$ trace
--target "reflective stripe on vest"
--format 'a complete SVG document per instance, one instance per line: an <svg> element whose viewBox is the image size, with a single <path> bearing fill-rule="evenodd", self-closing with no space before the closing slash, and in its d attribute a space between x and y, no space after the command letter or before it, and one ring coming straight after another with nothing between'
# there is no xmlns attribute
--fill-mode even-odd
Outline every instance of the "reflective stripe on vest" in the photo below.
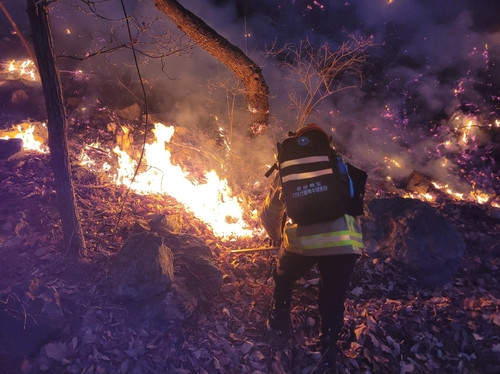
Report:
<svg viewBox="0 0 500 374"><path fill-rule="evenodd" d="M325 232L320 232L316 234L304 235L297 235L297 230L295 229L288 230L288 238L290 245L300 251L305 251L325 248L333 248L346 247L351 248L352 251L357 252L364 248L362 234L355 218L349 215L344 215L344 217L339 218L334 224L339 229Z"/></svg>
<svg viewBox="0 0 500 374"><path fill-rule="evenodd" d="M300 237L300 241L304 248L305 249L312 249L328 247L352 246L357 249L360 249L364 247L361 234L353 231L346 230L344 231L338 231L322 234L307 236Z"/></svg>

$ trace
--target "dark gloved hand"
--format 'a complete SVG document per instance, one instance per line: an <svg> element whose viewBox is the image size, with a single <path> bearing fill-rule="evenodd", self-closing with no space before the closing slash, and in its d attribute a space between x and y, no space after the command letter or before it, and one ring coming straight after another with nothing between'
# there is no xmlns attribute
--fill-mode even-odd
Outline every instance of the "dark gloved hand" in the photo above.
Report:
<svg viewBox="0 0 500 374"><path fill-rule="evenodd" d="M281 247L282 240L280 239L279 241L275 241L269 238L267 240L267 245L270 247L277 247L277 248Z"/></svg>

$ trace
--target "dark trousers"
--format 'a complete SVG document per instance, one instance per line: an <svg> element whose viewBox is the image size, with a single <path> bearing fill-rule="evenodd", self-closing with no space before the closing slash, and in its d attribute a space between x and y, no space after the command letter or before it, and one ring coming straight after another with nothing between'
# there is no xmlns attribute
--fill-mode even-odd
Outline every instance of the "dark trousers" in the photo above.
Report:
<svg viewBox="0 0 500 374"><path fill-rule="evenodd" d="M282 250L279 255L277 267L273 272L273 276L275 283L274 297L276 305L283 305L290 306L294 283L307 272L317 263L320 275L319 286L318 307L321 318L321 333L328 334L336 340L343 324L345 293L349 285L350 280L354 267L359 256L354 254L340 255L316 256L304 256L292 253Z"/></svg>

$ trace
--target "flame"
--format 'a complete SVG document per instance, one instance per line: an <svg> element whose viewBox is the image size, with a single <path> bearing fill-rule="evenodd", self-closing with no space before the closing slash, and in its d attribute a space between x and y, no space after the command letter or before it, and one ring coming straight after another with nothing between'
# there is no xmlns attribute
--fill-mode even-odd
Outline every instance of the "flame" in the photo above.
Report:
<svg viewBox="0 0 500 374"><path fill-rule="evenodd" d="M48 146L44 145L35 134L35 130L37 126L41 126L42 131L46 131L46 123L36 124L27 122L23 122L15 126L15 130L11 131L4 132L3 139L14 138L18 138L22 139L23 143L23 150L29 150L34 151L42 153L48 153L49 151Z"/></svg>
<svg viewBox="0 0 500 374"><path fill-rule="evenodd" d="M228 237L232 235L249 236L253 233L247 226L243 219L243 210L238 200L233 196L227 180L219 178L214 170L204 173L203 182L191 181L188 173L182 170L181 166L172 164L170 151L164 146L169 143L176 129L172 126L166 126L157 122L153 131L157 140L151 144L146 144L145 155L149 169L137 175L133 184L132 179L137 164L131 157L116 146L113 151L119 156L119 165L116 182L128 185L132 182L132 189L138 193L144 194L155 193L167 194L175 198L182 203L199 218L210 225L217 236Z"/></svg>
<svg viewBox="0 0 500 374"><path fill-rule="evenodd" d="M175 127L156 123L153 130L156 140L150 144L146 144L143 164L147 167L133 178L137 168L137 162L131 158L122 145L115 146L113 150L106 149L99 143L95 143L84 145L79 160L80 164L94 171L107 173L115 184L128 186L137 193L145 195L150 194L168 195L176 199L197 217L211 227L215 235L222 239L228 239L232 237L249 237L259 235L263 232L250 228L243 218L244 212L249 210L244 208L242 203L232 192L226 179L221 179L214 170L203 173L202 178L197 179L172 162L171 155L168 145L175 132ZM3 132L3 138L23 138L24 149L47 153L49 148L41 142L34 132L46 129L46 124L24 122L15 126L13 131ZM495 196L476 189L466 193L454 191L449 185L431 182L435 189L441 191L456 200L468 201L484 205L489 203L491 207L500 208L500 204ZM107 162L98 162L89 155L93 149L103 151L109 155L113 153L117 155L119 165L115 168ZM436 200L436 195L429 192L423 193L406 193L404 197L418 199L431 202ZM394 166L400 168L401 163L385 155L385 162L389 167ZM256 211L250 212L252 220L256 215ZM496 121L497 127L500 122Z"/></svg>
<svg viewBox="0 0 500 374"><path fill-rule="evenodd" d="M462 135L462 139L461 137L462 143L467 144L469 136L470 136L472 126L473 122L471 119L467 124L463 130Z"/></svg>
<svg viewBox="0 0 500 374"><path fill-rule="evenodd" d="M433 186L437 189L443 191L448 195L457 200L471 201L483 205L489 203L493 198L494 196L488 194L480 190L473 189L468 193L457 192L452 189L447 184L443 185L436 182L432 182ZM494 202L492 202L491 206L499 206Z"/></svg>
<svg viewBox="0 0 500 374"><path fill-rule="evenodd" d="M28 78L33 81L37 80L37 72L36 67L33 61L29 59L26 59L22 61L13 60L8 63L8 69L7 69L9 73L14 75L16 79L24 79Z"/></svg>
<svg viewBox="0 0 500 374"><path fill-rule="evenodd" d="M156 137L154 142L145 146L145 158L146 170L137 174L134 180L132 180L138 163L117 145L112 151L118 156L118 166L115 172L109 163L98 163L89 155L92 149L104 150L111 155L111 150L107 150L98 143L84 145L79 160L79 164L95 171L105 172L110 175L114 183L129 186L138 194L164 194L175 198L197 217L211 227L215 235L223 239L228 239L235 236L244 237L249 237L259 234L254 230L250 229L243 216L245 210L240 200L234 196L226 179L221 179L214 170L204 173L200 181L196 180L179 166L172 163L170 151L166 147L175 132L175 127L156 123L153 131ZM16 126L13 131L5 132L4 138L21 138L25 149L44 153L48 153L48 147L42 144L35 135L36 125L28 123L23 123ZM44 129L47 125L41 124Z"/></svg>
<svg viewBox="0 0 500 374"><path fill-rule="evenodd" d="M234 236L251 236L255 234L243 219L243 209L239 200L234 197L226 179L221 179L214 170L204 173L201 183L196 181L178 165L173 164L171 160L171 153L166 147L175 131L174 126L166 126L157 122L153 131L156 137L154 143L145 145L145 158L147 165L147 170L137 174L134 180L132 180L138 163L130 157L127 153L117 146L112 150L118 157L118 167L114 183L130 186L132 190L140 194L149 194L153 193L169 195L180 202L197 217L211 227L215 235L225 239Z"/></svg>
<svg viewBox="0 0 500 374"><path fill-rule="evenodd" d="M430 193L417 193L409 192L403 195L404 199L405 198L417 199L431 202L435 200L436 198L437 197Z"/></svg>
<svg viewBox="0 0 500 374"><path fill-rule="evenodd" d="M489 204L493 207L500 208L500 204L494 201L495 196L476 189L473 189L467 193L454 191L448 184L440 184L433 181L431 182L435 189L444 192L448 196L455 200L460 201L467 201L476 203L482 205ZM408 192L402 196L405 198L412 198L432 202L436 200L436 196L429 192L425 192L420 193L414 192Z"/></svg>

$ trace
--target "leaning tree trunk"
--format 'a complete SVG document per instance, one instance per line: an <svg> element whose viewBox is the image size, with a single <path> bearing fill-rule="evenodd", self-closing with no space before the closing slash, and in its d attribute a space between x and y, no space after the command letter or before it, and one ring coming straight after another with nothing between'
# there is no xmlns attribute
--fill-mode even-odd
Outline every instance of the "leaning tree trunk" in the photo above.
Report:
<svg viewBox="0 0 500 374"><path fill-rule="evenodd" d="M185 8L175 0L155 0L156 7L164 13L188 36L201 47L227 66L245 86L249 110L251 114L251 120L250 131L255 134L260 132L267 127L269 112L268 89L260 67L247 57L243 51L229 42L209 26L201 19Z"/></svg>
<svg viewBox="0 0 500 374"><path fill-rule="evenodd" d="M48 15L48 2L44 0L27 0L27 8L36 58L43 89L48 117L48 125L50 156L51 164L54 174L59 212L61 217L64 241L73 254L82 254L85 249L85 242L76 207L75 196L71 178L71 169L67 147L66 130L66 117L58 71L56 70L52 39Z"/></svg>

